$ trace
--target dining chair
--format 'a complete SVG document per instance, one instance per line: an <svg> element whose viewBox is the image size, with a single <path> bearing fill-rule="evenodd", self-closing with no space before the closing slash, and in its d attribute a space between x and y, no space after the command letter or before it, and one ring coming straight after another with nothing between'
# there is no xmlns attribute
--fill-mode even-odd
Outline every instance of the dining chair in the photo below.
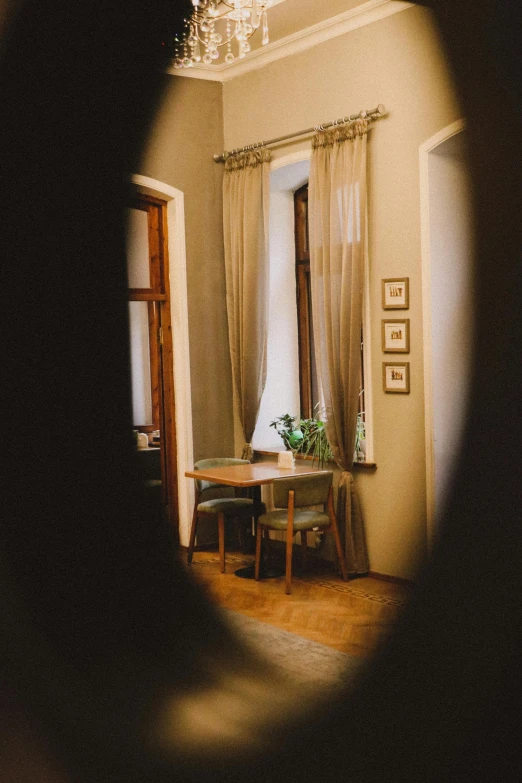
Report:
<svg viewBox="0 0 522 783"><path fill-rule="evenodd" d="M343 580L347 581L348 577L345 559L339 535L338 527L333 505L333 472L315 475L278 479L273 483L273 501L276 509L259 517L257 524L256 541L255 580L259 580L260 572L262 539L264 534L268 539L268 530L286 531L286 553L285 586L286 594L291 594L292 562L293 538L298 531L301 535L303 564L306 565L307 547L307 532L332 530ZM300 509L318 505L323 505L323 511Z"/></svg>
<svg viewBox="0 0 522 783"><path fill-rule="evenodd" d="M225 573L225 520L230 519L241 521L253 519L257 522L258 517L265 512L265 505L248 497L227 496L205 498L205 496L216 490L222 490L235 491L232 487L222 484L196 479L196 494L190 535L187 562L192 562L199 517L204 515L216 517L218 525L218 540L221 572ZM194 466L194 470L199 470L245 464L249 464L249 460L229 458L213 458L197 461Z"/></svg>

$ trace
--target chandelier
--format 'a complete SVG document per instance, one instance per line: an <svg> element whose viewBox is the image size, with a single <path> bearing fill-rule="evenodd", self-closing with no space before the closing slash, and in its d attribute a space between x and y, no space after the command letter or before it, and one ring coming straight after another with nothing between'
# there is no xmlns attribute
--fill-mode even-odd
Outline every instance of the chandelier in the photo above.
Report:
<svg viewBox="0 0 522 783"><path fill-rule="evenodd" d="M176 39L176 51L174 67L179 68L193 67L201 62L208 66L219 59L221 51L225 53L224 58L225 63L230 64L238 58L243 58L252 49L249 40L261 26L262 30L262 44L266 45L269 41L267 9L272 4L272 0L192 0L194 8L191 17L185 20L186 28L185 35L182 41Z"/></svg>

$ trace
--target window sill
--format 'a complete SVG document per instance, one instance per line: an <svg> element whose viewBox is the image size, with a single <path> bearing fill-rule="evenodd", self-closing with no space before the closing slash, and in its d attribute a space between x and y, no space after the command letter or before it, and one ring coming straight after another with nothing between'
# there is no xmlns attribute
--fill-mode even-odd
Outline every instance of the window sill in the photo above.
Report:
<svg viewBox="0 0 522 783"><path fill-rule="evenodd" d="M287 451L283 448L273 448L269 449L254 449L254 457L271 457L276 459L279 453ZM374 470L378 467L375 462L354 462L352 467L358 470ZM296 459L312 461L315 459L310 455L296 455ZM334 462L325 462L326 465L334 465Z"/></svg>

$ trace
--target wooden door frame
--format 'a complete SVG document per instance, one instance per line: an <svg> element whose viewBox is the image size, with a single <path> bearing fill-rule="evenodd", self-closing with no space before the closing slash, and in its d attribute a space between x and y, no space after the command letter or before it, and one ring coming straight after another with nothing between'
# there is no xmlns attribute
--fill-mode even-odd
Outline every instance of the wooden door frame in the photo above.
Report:
<svg viewBox="0 0 522 783"><path fill-rule="evenodd" d="M163 199L162 220L163 218L162 233L165 285L168 298L165 302L158 302L160 318L161 337L160 341L161 363L160 399L163 414L163 423L166 436L165 441L161 443L162 455L162 479L167 487L168 514L175 531L179 543L178 473L177 456L177 437L175 413L174 369L171 314L170 287L170 263L168 249L168 237L167 204Z"/></svg>
<svg viewBox="0 0 522 783"><path fill-rule="evenodd" d="M312 377L311 334L309 292L309 283L310 267L309 250L306 245L307 239L307 221L302 222L301 205L304 201L308 202L308 182L296 190L294 194L294 234L296 257L296 283L297 305L299 373L300 415L304 418L310 418L314 415L313 406Z"/></svg>
<svg viewBox="0 0 522 783"><path fill-rule="evenodd" d="M179 517L177 499L177 460L172 345L171 332L167 205L165 200L136 190L131 201L131 208L145 211L147 215L148 235L148 251L150 270L150 288L129 288L129 301L147 302L148 311L150 376L151 380L152 425L136 426L143 431L160 430L161 470L163 508L178 537L179 534Z"/></svg>
<svg viewBox="0 0 522 783"><path fill-rule="evenodd" d="M182 546L188 546L191 516L194 503L194 483L185 478L184 473L193 467L193 443L188 316L184 207L184 193L167 184L142 175L135 174L130 179L137 192L153 196L166 202L166 233L169 262L169 276L168 287L170 299L170 312L171 324L163 331L163 340L171 343L172 359L172 372L167 380L170 388L170 393L165 388L165 394L175 401L175 408L171 413L176 431L175 455L177 467L177 480L171 490L172 498L176 493L177 501L177 516L179 524L179 539Z"/></svg>

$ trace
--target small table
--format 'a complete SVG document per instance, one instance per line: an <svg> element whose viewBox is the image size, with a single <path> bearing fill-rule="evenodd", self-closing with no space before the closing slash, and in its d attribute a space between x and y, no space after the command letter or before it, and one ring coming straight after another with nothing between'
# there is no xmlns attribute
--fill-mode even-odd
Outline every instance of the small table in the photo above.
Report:
<svg viewBox="0 0 522 783"><path fill-rule="evenodd" d="M260 486L273 483L277 479L298 476L322 474L330 472L326 470L301 465L290 468L279 468L277 464L265 463L250 463L198 470L186 471L184 476L191 478L238 488L253 488L257 495L256 499L260 501ZM244 578L254 578L254 565L239 569L234 573ZM272 572L265 570L260 578L269 578L284 575L284 569L280 572Z"/></svg>

